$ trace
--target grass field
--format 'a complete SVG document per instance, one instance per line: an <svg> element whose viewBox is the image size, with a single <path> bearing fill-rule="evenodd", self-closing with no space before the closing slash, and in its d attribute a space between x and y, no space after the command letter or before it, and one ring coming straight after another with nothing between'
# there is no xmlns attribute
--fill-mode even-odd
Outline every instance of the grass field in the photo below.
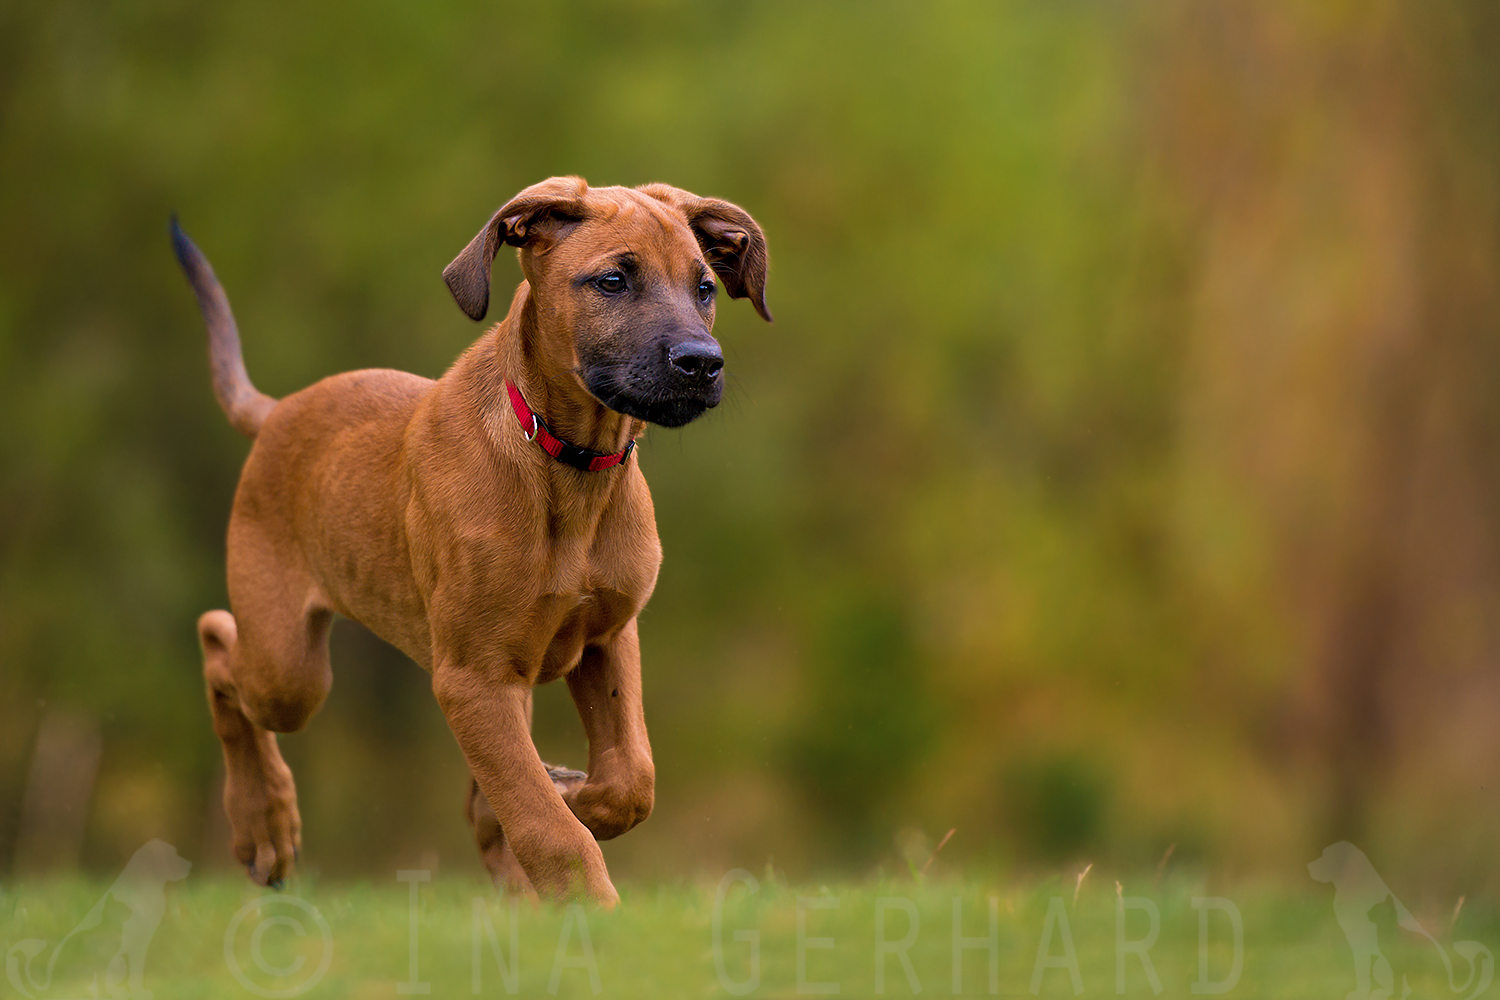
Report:
<svg viewBox="0 0 1500 1000"><path fill-rule="evenodd" d="M166 909L157 927L112 895L107 882L76 880L10 885L0 891L0 938L8 957L4 997L104 997L130 965L112 960L123 938L145 942L141 986L159 998L234 997L538 996L631 998L925 995L1192 996L1342 999L1356 988L1350 947L1334 915L1331 887L1212 889L1185 878L1153 887L1150 875L1117 886L1113 875L1094 871L1078 886L1073 876L1023 883L905 879L826 885L791 885L766 871L733 873L720 882L621 886L622 906L608 913L585 907L533 906L487 892L478 883L411 874L382 883L330 884L296 879L281 893L265 893L245 882L209 877L166 884ZM1390 904L1373 912L1381 951L1416 997L1471 996L1482 977L1456 993L1449 985L1445 956L1461 986L1470 969L1463 955L1467 939L1493 953L1500 931L1495 908L1468 903L1455 921L1423 918L1437 942L1397 929ZM70 935L93 912L101 920Z"/></svg>

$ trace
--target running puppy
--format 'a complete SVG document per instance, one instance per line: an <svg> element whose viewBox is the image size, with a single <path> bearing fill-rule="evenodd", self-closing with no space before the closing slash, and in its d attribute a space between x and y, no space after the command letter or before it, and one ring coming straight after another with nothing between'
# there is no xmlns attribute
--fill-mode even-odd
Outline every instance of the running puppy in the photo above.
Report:
<svg viewBox="0 0 1500 1000"><path fill-rule="evenodd" d="M476 321L487 314L491 265L502 244L518 247L523 280L506 316L436 381L385 369L338 374L279 401L256 391L246 373L229 304L208 263L174 223L175 250L195 290L209 332L214 390L232 425L255 440L237 489L228 531L227 572L231 611L209 610L197 623L214 726L223 746L234 852L258 884L277 885L288 874L301 842L295 787L273 733L301 730L332 684L326 638L335 613L359 621L422 665L472 773L467 812L487 867L498 883L557 899L586 897L611 906L618 900L596 841L620 835L647 817L654 801L654 769L642 711L637 616L652 592L662 558L650 494L632 451L647 423L681 427L721 401L723 356L711 333L718 284L770 320L764 301L768 256L761 228L737 206L666 186L590 188L581 178L560 176L527 188L502 207L443 273L459 306ZM565 678L589 741L587 774L545 766L530 739L532 686Z"/></svg>

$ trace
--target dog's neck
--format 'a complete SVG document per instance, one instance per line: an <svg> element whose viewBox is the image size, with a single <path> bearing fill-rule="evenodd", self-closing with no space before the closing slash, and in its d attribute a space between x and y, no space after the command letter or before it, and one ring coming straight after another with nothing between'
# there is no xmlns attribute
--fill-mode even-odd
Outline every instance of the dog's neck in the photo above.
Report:
<svg viewBox="0 0 1500 1000"><path fill-rule="evenodd" d="M527 405L541 418L553 435L569 443L602 454L618 453L645 430L644 422L609 409L588 393L576 372L561 367L546 354L541 337L535 304L531 299L527 283L521 283L506 317L486 339L493 342L494 375L486 381L493 381L492 427L499 427L504 434L521 430L508 400L503 381L510 380L520 391Z"/></svg>

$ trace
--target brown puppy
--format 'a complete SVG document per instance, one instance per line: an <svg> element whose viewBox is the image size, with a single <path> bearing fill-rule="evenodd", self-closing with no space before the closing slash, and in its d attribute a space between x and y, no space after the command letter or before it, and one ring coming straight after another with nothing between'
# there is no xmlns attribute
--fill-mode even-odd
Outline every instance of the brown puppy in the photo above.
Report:
<svg viewBox="0 0 1500 1000"><path fill-rule="evenodd" d="M396 371L368 370L333 376L278 402L256 391L246 375L229 305L208 264L174 224L175 243L209 328L215 392L234 426L255 440L238 485L228 532L229 611L208 611L199 622L210 706L227 767L225 798L237 856L257 882L275 886L287 875L301 842L295 787L272 734L301 729L330 690L327 634L334 613L360 621L430 671L435 695L472 771L468 813L489 871L499 882L557 899L584 895L610 906L618 898L595 840L617 836L647 817L653 805L654 769L643 717L636 618L653 589L661 557L650 494L630 450L647 422L680 427L720 401L722 356L712 336L716 273L731 297L748 297L763 318L767 255L761 228L741 208L663 185L593 189L571 176L537 183L506 204L443 273L456 301L476 321L487 312L491 264L502 243L518 247L523 277L507 315L436 382ZM531 688L559 677L565 677L589 742L588 774L549 769L530 739Z"/></svg>

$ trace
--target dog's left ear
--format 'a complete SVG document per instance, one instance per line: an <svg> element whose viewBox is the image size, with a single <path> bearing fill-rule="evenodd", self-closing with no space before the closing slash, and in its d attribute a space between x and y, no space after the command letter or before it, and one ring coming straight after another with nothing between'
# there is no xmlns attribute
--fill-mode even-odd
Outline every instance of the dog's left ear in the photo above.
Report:
<svg viewBox="0 0 1500 1000"><path fill-rule="evenodd" d="M682 211L710 265L721 279L728 294L733 298L749 298L757 313L768 322L773 320L763 299L768 270L768 252L763 232L753 218L741 208L726 201L704 198L665 184L649 184L638 190Z"/></svg>
<svg viewBox="0 0 1500 1000"><path fill-rule="evenodd" d="M556 239L584 218L586 211L584 200L588 184L580 177L554 177L525 189L499 209L484 227L443 271L443 277L458 304L470 318L477 321L483 319L488 307L491 267L501 245L521 247L534 246L540 239Z"/></svg>

